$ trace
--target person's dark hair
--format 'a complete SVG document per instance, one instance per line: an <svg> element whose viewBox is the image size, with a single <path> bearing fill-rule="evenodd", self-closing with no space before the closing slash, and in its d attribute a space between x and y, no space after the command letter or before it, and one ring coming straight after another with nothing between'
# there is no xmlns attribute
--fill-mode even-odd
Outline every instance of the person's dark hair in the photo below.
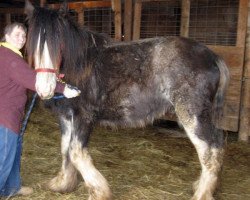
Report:
<svg viewBox="0 0 250 200"><path fill-rule="evenodd" d="M5 36L7 34L11 34L11 33L15 27L19 27L23 29L25 32L26 33L27 33L27 29L25 25L21 23L17 22L13 22L15 23L8 24L5 28L4 31L3 35L4 34L2 38L1 37L1 42L5 42L6 41Z"/></svg>

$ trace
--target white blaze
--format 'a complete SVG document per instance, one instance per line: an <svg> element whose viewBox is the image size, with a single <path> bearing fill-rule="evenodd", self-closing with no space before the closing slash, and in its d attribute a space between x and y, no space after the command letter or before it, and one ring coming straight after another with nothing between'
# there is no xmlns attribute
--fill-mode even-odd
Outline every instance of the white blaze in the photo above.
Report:
<svg viewBox="0 0 250 200"><path fill-rule="evenodd" d="M50 98L54 95L54 91L56 86L56 75L55 73L47 72L37 72L36 79L36 85L35 83L36 90L38 94L41 98L46 99ZM35 65L35 69L41 69L39 68L50 69L54 69L50 56L47 43L45 40L44 47L42 54L40 54L40 49L39 51L40 45L40 34L39 34L37 46L34 57Z"/></svg>

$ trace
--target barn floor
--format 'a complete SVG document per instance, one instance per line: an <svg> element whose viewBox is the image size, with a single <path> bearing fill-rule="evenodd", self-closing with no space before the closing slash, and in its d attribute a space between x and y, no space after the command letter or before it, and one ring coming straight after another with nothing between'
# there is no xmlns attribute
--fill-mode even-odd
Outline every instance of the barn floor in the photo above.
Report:
<svg viewBox="0 0 250 200"><path fill-rule="evenodd" d="M107 179L113 192L113 200L186 200L191 198L192 194L191 185L199 175L200 171L200 167L194 147L181 131L175 127L171 128L159 128L159 126L151 126L141 129L111 130L97 127L93 133L89 147L90 152L96 166ZM43 186L45 182L57 174L61 166L60 143L60 137L58 125L54 117L49 111L36 107L31 116L24 138L24 149L22 159L22 173L23 185L32 186L35 192L29 197L15 197L10 199L17 200L72 200L87 199L87 192L82 181L75 192L68 194L60 194L47 191ZM216 200L250 200L250 145L238 142L236 134L230 133L228 137L228 143L222 176L221 185L215 197Z"/></svg>

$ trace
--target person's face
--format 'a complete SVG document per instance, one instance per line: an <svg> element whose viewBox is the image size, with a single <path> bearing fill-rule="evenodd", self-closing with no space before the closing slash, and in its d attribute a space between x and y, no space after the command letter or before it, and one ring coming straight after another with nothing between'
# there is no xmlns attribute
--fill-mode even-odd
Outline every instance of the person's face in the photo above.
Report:
<svg viewBox="0 0 250 200"><path fill-rule="evenodd" d="M17 26L15 27L14 28L10 34L6 34L5 36L6 42L10 43L11 44L19 50L23 47L26 41L26 34L24 30L20 27Z"/></svg>

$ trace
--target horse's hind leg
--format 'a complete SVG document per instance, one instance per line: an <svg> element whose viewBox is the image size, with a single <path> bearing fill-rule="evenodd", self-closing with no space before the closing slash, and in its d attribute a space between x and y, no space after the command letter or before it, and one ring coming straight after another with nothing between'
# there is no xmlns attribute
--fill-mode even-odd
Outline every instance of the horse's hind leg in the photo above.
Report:
<svg viewBox="0 0 250 200"><path fill-rule="evenodd" d="M102 175L95 167L89 154L86 146L88 142L89 135L91 130L91 125L88 124L82 121L83 122L75 122L75 131L73 136L72 134L72 138L69 149L69 155L72 162L74 166L81 174L84 180L89 192L89 199L87 200L110 200L111 198L111 192L109 188L108 184L106 180Z"/></svg>
<svg viewBox="0 0 250 200"><path fill-rule="evenodd" d="M197 151L200 163L201 163L201 174L199 180L195 182L194 187L195 192L192 200L213 200L213 194L216 188L218 180L218 177L222 167L223 158L224 150L224 140L222 130L221 132L215 128L211 121L211 110L207 109L203 109L203 111L197 114L191 113L183 106L178 106L177 111L177 115L187 134L194 145Z"/></svg>
<svg viewBox="0 0 250 200"><path fill-rule="evenodd" d="M49 189L56 192L60 192L62 193L69 192L73 191L76 187L78 183L77 178L77 171L71 162L70 157L69 159L68 151L71 138L72 130L73 126L71 120L67 120L66 118L62 117L61 117L60 121L62 132L61 145L62 161L62 165L61 170L56 177L51 180L48 184Z"/></svg>
<svg viewBox="0 0 250 200"><path fill-rule="evenodd" d="M214 200L213 195L217 186L220 173L222 167L224 151L223 147L222 142L220 144L219 140L224 140L222 139L215 139L218 140L210 144L204 141L198 137L194 136L191 140L195 145L201 165L202 171L199 180L197 180L194 184L193 188L195 193L194 192L193 200ZM215 131L214 129L215 133L216 135L216 129Z"/></svg>

